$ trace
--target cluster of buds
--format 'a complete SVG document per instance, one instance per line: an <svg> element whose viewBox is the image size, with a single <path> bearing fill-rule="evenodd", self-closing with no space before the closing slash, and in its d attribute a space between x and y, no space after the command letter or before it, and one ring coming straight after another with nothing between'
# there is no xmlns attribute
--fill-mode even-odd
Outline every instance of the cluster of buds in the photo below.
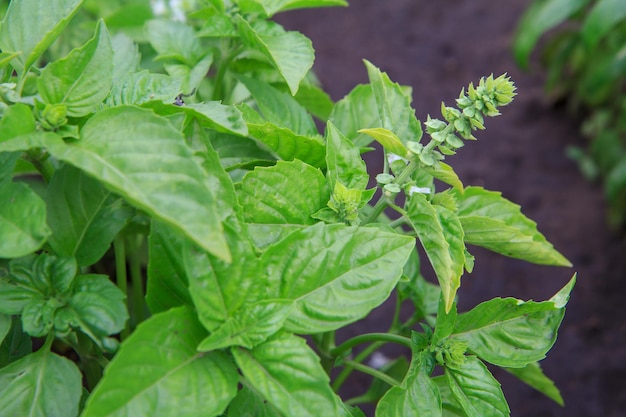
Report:
<svg viewBox="0 0 626 417"><path fill-rule="evenodd" d="M441 365L453 368L460 368L465 362L466 358L465 354L467 350L467 342L461 340L445 339L438 342L436 346L431 346L430 350L435 356L436 361Z"/></svg>
<svg viewBox="0 0 626 417"><path fill-rule="evenodd" d="M442 103L441 112L444 120L428 117L425 123L426 131L432 139L430 143L424 146L418 143L407 143L409 150L418 156L421 162L428 166L433 166L440 160L444 159L445 155L453 155L457 149L464 145L462 138L468 140L475 140L472 131L484 129L484 116L499 116L498 107L509 104L515 95L515 86L504 73L496 79L492 76L482 78L476 88L473 84L469 85L467 92L463 89L456 101L458 108L446 106Z"/></svg>

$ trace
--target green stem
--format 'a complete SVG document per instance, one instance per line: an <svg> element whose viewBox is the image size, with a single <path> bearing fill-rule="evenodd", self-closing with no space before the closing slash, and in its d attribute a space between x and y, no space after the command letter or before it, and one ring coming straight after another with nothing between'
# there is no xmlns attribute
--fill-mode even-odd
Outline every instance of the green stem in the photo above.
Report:
<svg viewBox="0 0 626 417"><path fill-rule="evenodd" d="M406 337L394 334L386 333L370 333L368 334L364 334L351 338L337 347L329 351L331 355L336 357L349 350L354 346L365 343L378 342L390 342L400 344L411 348L411 340Z"/></svg>
<svg viewBox="0 0 626 417"><path fill-rule="evenodd" d="M50 351L53 343L55 339L55 333L56 332L52 331L47 334L46 339L41 349L46 349L44 350Z"/></svg>
<svg viewBox="0 0 626 417"><path fill-rule="evenodd" d="M145 319L144 315L145 309L143 282L143 278L141 270L141 264L138 252L136 249L131 255L129 259L129 266L132 288L132 302L135 321L135 325L139 324Z"/></svg>
<svg viewBox="0 0 626 417"><path fill-rule="evenodd" d="M346 366L354 369L366 374L370 375L383 381L392 386L400 385L400 381L398 381L394 378L388 375L383 372L358 362L352 361L345 361Z"/></svg>
<svg viewBox="0 0 626 417"><path fill-rule="evenodd" d="M327 333L322 334L321 342L318 347L320 354L321 362L322 366L327 373L330 374L334 363L334 357L331 352L332 352L335 345L335 331L325 332Z"/></svg>
<svg viewBox="0 0 626 417"><path fill-rule="evenodd" d="M50 161L47 154L42 153L40 149L30 149L26 154L30 163L36 168L43 178L46 184L49 183L51 178L55 171L54 167Z"/></svg>
<svg viewBox="0 0 626 417"><path fill-rule="evenodd" d="M126 295L128 300L127 278L126 263L126 257L125 242L123 237L117 236L114 241L114 251L116 271L116 279L117 285L122 292ZM130 333L130 320L128 320L120 335L122 341L128 337Z"/></svg>
<svg viewBox="0 0 626 417"><path fill-rule="evenodd" d="M230 66L233 60L239 55L243 48L239 47L230 52L224 60L220 64L214 79L214 85L212 99L215 101L227 101L223 90L223 86L226 73Z"/></svg>

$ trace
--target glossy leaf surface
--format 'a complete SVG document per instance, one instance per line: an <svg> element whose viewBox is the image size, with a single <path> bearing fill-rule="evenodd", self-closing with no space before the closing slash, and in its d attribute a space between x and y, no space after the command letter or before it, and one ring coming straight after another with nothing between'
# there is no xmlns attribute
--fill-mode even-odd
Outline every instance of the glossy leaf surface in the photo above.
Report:
<svg viewBox="0 0 626 417"><path fill-rule="evenodd" d="M402 268L414 244L414 239L372 228L357 228L340 225L325 225L320 223L314 226L294 232L267 250L262 256L263 269L268 273L270 295L275 297L295 300L295 307L286 324L288 330L300 333L314 333L336 329L363 317L387 298L401 276Z"/></svg>
<svg viewBox="0 0 626 417"><path fill-rule="evenodd" d="M111 361L103 378L89 398L82 417L134 417L140 415L150 415L154 417L168 417L174 414L181 417L219 416L237 393L237 370L222 352L200 353L196 351L196 346L207 334L191 310L183 306L153 316L139 326L131 336L123 343L115 358ZM161 401L164 399L177 399L174 401Z"/></svg>
<svg viewBox="0 0 626 417"><path fill-rule="evenodd" d="M82 4L83 0L23 0L12 2L0 26L0 49L4 52L21 52L21 55L12 61L18 72L22 73L31 66L59 35Z"/></svg>
<svg viewBox="0 0 626 417"><path fill-rule="evenodd" d="M354 189L365 190L368 184L369 176L365 163L361 157L359 149L354 146L350 140L346 137L329 121L326 131L326 161L328 182L332 187L337 182L339 182L349 189Z"/></svg>
<svg viewBox="0 0 626 417"><path fill-rule="evenodd" d="M94 176L134 205L180 230L204 248L225 260L231 259L216 212L214 198L206 185L207 177L205 171L192 159L192 151L185 143L181 134L172 127L167 120L157 116L149 111L127 106L122 106L103 110L90 119L81 131L81 140L74 143L50 148L51 153Z"/></svg>
<svg viewBox="0 0 626 417"><path fill-rule="evenodd" d="M284 334L267 341L251 350L236 348L232 350L235 359L244 377L252 387L256 391L283 414L289 416L311 417L324 416L336 416L339 412L338 396L336 397L329 384L329 379L320 364L317 356L307 345L305 339L289 334Z"/></svg>
<svg viewBox="0 0 626 417"><path fill-rule="evenodd" d="M108 249L112 241L117 234L130 220L134 214L134 210L123 205L121 200L115 197L96 180L71 165L66 165L55 172L46 191L45 199L47 207L47 221L53 233L48 242L57 254L64 256L75 256L80 266L91 265L100 259Z"/></svg>
<svg viewBox="0 0 626 417"><path fill-rule="evenodd" d="M5 416L17 416L44 417L59 416L76 417L78 413L79 402L81 394L81 375L76 365L67 359L42 349L8 365L0 370L0 413Z"/></svg>
<svg viewBox="0 0 626 417"><path fill-rule="evenodd" d="M244 216L247 222L263 224L295 224L310 225L315 222L311 215L326 206L330 196L324 175L317 169L297 160L289 162L280 161L272 167L259 167L245 175L238 192L239 200L243 208Z"/></svg>
<svg viewBox="0 0 626 417"><path fill-rule="evenodd" d="M486 190L480 187L467 187L463 193L455 193L458 204L458 215L464 230L466 243L481 246L501 254L539 264L562 266L571 266L570 262L557 251L553 247L537 229L537 224L521 213L520 206L513 203L501 196L501 193Z"/></svg>
<svg viewBox="0 0 626 417"><path fill-rule="evenodd" d="M74 50L66 57L53 62L47 65L37 80L38 90L44 102L48 104L61 104L66 106L68 116L75 117L80 117L93 112L110 92L113 78L113 53L108 31L101 21L96 28L95 36L82 47Z"/></svg>
<svg viewBox="0 0 626 417"><path fill-rule="evenodd" d="M468 417L483 417L485 416L502 417L510 415L510 411L500 385L487 368L480 360L475 357L467 357L464 365L459 369L446 368L445 375L451 392L459 405Z"/></svg>

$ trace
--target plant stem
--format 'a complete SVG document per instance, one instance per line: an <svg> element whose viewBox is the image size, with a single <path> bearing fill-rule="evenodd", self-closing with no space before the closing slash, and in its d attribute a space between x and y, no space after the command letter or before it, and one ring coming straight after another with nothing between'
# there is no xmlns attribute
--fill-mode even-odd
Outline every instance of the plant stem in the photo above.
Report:
<svg viewBox="0 0 626 417"><path fill-rule="evenodd" d="M141 264L138 252L138 248L135 248L129 259L129 268L132 286L132 302L135 326L137 325L145 319L144 314L144 306L145 302L144 299L143 278L141 270Z"/></svg>
<svg viewBox="0 0 626 417"><path fill-rule="evenodd" d="M116 271L116 280L118 287L127 297L127 303L128 301L127 276L126 265L126 254L124 238L118 235L114 241L114 251ZM128 320L120 335L122 341L128 337L130 333L130 320Z"/></svg>
<svg viewBox="0 0 626 417"><path fill-rule="evenodd" d="M224 60L220 64L214 79L213 92L212 99L215 101L221 101L226 102L225 98L225 94L223 90L223 85L226 73L229 67L232 62L239 54L243 48L239 47L230 52Z"/></svg>
<svg viewBox="0 0 626 417"><path fill-rule="evenodd" d="M335 345L335 332L331 331L322 334L321 342L318 347L320 352L321 362L322 366L329 375L332 369L335 357L332 354L333 348Z"/></svg>
<svg viewBox="0 0 626 417"><path fill-rule="evenodd" d="M380 371L368 366L358 362L354 361L345 361L346 366L367 374L368 374L385 382L392 386L400 385L400 381L398 381L394 378Z"/></svg>
<svg viewBox="0 0 626 417"><path fill-rule="evenodd" d="M378 342L390 342L400 344L411 348L411 340L406 337L394 334L386 333L370 333L360 335L348 340L330 351L331 355L336 357L355 346L363 343Z"/></svg>
<svg viewBox="0 0 626 417"><path fill-rule="evenodd" d="M49 183L51 178L55 171L55 170L52 164L49 160L47 156L42 153L40 149L30 149L26 154L30 163L34 166L41 175L47 185Z"/></svg>

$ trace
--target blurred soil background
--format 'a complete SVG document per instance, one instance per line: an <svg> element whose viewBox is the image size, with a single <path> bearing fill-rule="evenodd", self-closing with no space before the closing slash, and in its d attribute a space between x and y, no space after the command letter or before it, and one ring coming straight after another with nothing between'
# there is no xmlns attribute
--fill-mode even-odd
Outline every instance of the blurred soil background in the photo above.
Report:
<svg viewBox="0 0 626 417"><path fill-rule="evenodd" d="M538 228L574 265L573 269L539 266L507 258L475 247L468 248L477 257L474 273L464 275L459 293L459 311L466 311L481 302L496 297L512 297L542 301L552 296L577 272L578 277L557 342L542 364L545 373L555 381L565 401L564 409L504 372L492 369L501 383L514 417L626 417L626 247L619 233L610 231L607 226L603 193L600 185L587 182L565 152L567 145L585 146L577 122L565 109L549 101L543 93L543 79L535 58L535 69L528 73L520 71L513 60L510 46L518 20L530 1L452 0L351 0L348 8L313 9L282 14L277 19L288 29L301 31L312 39L316 54L315 70L323 86L334 100L339 100L357 84L368 82L362 59L367 59L387 73L393 81L413 87L414 106L418 119L425 120L428 113L439 118L440 101L453 104L462 87L486 75L508 73L518 86L518 96L498 117L486 120L486 130L476 134L478 141L470 143L447 161L454 167L465 185L475 185L502 192L505 197L521 205L524 213L538 223ZM390 303L376 310L364 321L348 329L341 339L364 332L385 331L391 319L393 307ZM363 393L369 384L364 376L355 374L345 392L343 398ZM381 165L381 155L368 153L368 165ZM404 352L393 347L384 353L391 357ZM373 415L373 408L362 407L369 415Z"/></svg>

